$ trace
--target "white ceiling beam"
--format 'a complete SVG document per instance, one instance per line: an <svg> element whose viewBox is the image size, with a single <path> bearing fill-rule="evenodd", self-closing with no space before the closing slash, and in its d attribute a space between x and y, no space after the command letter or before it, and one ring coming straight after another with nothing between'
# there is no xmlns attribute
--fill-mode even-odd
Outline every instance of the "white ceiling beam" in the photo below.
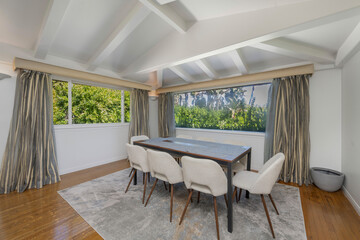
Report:
<svg viewBox="0 0 360 240"><path fill-rule="evenodd" d="M204 59L201 59L194 62L209 78L214 79L218 78L217 74L216 72L208 62Z"/></svg>
<svg viewBox="0 0 360 240"><path fill-rule="evenodd" d="M71 1L72 0L60 0L62 1L55 0L51 0L47 9L37 42L35 48L34 57L41 59L45 59L50 48L53 42L57 32L61 24L62 20Z"/></svg>
<svg viewBox="0 0 360 240"><path fill-rule="evenodd" d="M256 48L274 53L307 61L323 64L335 63L335 56L331 53L325 50L315 47L304 44L299 42L284 38L275 39L261 43L258 43L250 46Z"/></svg>
<svg viewBox="0 0 360 240"><path fill-rule="evenodd" d="M229 52L228 53L233 62L242 75L250 73L247 65L245 61L242 52L241 54L241 49L237 49Z"/></svg>
<svg viewBox="0 0 360 240"><path fill-rule="evenodd" d="M294 4L289 4L282 6L244 13L237 14L211 19L196 22L186 34L182 35L176 32L169 35L127 67L125 71L121 72L121 75L125 76L132 73L145 73L194 61L247 46L277 38L296 32L323 25L360 14L360 1L350 0L319 0L315 1L305 1Z"/></svg>
<svg viewBox="0 0 360 240"><path fill-rule="evenodd" d="M339 49L337 53L335 64L337 66L341 65L354 55L359 49L360 45L360 22L354 29L351 33L346 39Z"/></svg>
<svg viewBox="0 0 360 240"><path fill-rule="evenodd" d="M168 4L168 3L176 1L177 0L155 0L161 5Z"/></svg>
<svg viewBox="0 0 360 240"><path fill-rule="evenodd" d="M195 81L191 75L190 75L184 70L179 66L175 66L168 68L182 79L187 82L190 83L195 82Z"/></svg>
<svg viewBox="0 0 360 240"><path fill-rule="evenodd" d="M161 69L157 71L157 76L156 80L157 78L157 83L156 88L158 88L162 87L163 83L163 70Z"/></svg>
<svg viewBox="0 0 360 240"><path fill-rule="evenodd" d="M124 41L144 20L151 12L141 3L137 3L133 8L118 26L110 35L95 53L89 60L87 64L89 65L88 70L93 70L101 64L120 44L124 42Z"/></svg>
<svg viewBox="0 0 360 240"><path fill-rule="evenodd" d="M175 11L165 4L166 5L161 5L153 0L138 0L142 3L147 7L154 13L164 20L166 22L177 31L182 34L185 33L191 27L192 23L187 22L178 15Z"/></svg>

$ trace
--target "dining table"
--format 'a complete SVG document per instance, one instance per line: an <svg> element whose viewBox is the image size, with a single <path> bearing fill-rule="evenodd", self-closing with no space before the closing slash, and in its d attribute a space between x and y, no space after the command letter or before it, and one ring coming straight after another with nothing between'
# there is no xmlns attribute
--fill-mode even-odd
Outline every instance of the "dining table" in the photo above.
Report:
<svg viewBox="0 0 360 240"><path fill-rule="evenodd" d="M152 138L147 140L135 141L134 144L140 146L160 151L163 151L176 156L189 156L197 158L214 160L221 165L226 166L227 172L227 191L228 211L227 215L228 221L228 232L233 232L233 200L232 202L233 189L232 180L233 176L233 172L232 168L235 163L247 155L247 170L250 171L251 167L251 147L228 144L190 139L171 137L166 138ZM246 192L246 198L249 198L249 192ZM134 179L134 184L136 184L136 176Z"/></svg>

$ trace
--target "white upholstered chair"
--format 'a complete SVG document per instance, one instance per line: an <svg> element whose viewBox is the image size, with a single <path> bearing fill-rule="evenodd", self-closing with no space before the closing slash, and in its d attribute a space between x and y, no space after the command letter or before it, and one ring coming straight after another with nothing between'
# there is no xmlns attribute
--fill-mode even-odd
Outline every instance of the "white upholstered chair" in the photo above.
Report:
<svg viewBox="0 0 360 240"><path fill-rule="evenodd" d="M132 146L134 141L148 140L149 138L148 136L144 135L140 135L138 136L132 136L130 139L130 143ZM134 170L134 169L131 162L130 161L131 172L130 170L129 177L130 177L132 173ZM143 173L143 175L143 182L144 184L144 179L145 177Z"/></svg>
<svg viewBox="0 0 360 240"><path fill-rule="evenodd" d="M135 136L131 137L130 142L132 145L134 141L148 140L150 138L148 136L144 135L138 135L140 136Z"/></svg>
<svg viewBox="0 0 360 240"><path fill-rule="evenodd" d="M278 178L284 162L285 158L284 153L278 153L268 160L264 165L261 170L257 173L249 171L242 171L236 174L233 179L233 184L235 187L240 189L240 194L242 189L246 190L253 194L260 194L265 211L272 234L273 238L275 238L275 236L270 218L264 197L264 194L268 194L277 214L279 215L278 211L274 202L271 196L272 189Z"/></svg>
<svg viewBox="0 0 360 240"><path fill-rule="evenodd" d="M169 183L171 193L170 206L170 223L172 220L173 196L174 189L173 185L179 183L183 182L183 176L182 169L173 157L169 154L165 152L155 151L148 149L147 154L150 166L151 176L155 177L155 181L153 185L150 193L147 199L145 206L146 207L158 180L161 180Z"/></svg>
<svg viewBox="0 0 360 240"><path fill-rule="evenodd" d="M234 174L238 172L246 170L247 164L247 155L245 156L234 164L232 167L232 170ZM238 141L228 140L226 140L222 143L227 144L242 146L247 146L243 143ZM227 170L226 166L223 167L224 171L228 171Z"/></svg>
<svg viewBox="0 0 360 240"><path fill-rule="evenodd" d="M219 229L217 209L216 197L223 195L227 204L226 198L227 188L227 179L224 172L218 163L212 160L204 159L199 159L186 156L181 158L183 170L184 182L189 191L190 189L188 199L182 214L179 225L182 223L185 214L193 193L193 190L198 191L198 200L199 202L200 192L213 195L214 206L216 226L217 232L217 237L219 240Z"/></svg>
<svg viewBox="0 0 360 240"><path fill-rule="evenodd" d="M147 157L147 153L145 149L139 146L128 144L126 144L128 156L130 163L134 170L129 182L125 191L125 193L127 192L132 181L135 175L138 170L143 172L144 174L145 172L145 177L143 194L142 203L144 203L144 201L146 190L146 185L147 181L146 180L148 175L150 171L149 165Z"/></svg>

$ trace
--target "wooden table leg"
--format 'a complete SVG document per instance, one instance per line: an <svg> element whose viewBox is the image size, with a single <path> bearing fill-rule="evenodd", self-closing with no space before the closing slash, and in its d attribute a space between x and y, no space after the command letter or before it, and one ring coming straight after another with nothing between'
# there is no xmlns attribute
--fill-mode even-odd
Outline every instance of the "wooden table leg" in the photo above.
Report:
<svg viewBox="0 0 360 240"><path fill-rule="evenodd" d="M247 171L250 171L251 169L251 150L250 150L247 157ZM249 198L249 191L246 191L246 198Z"/></svg>
<svg viewBox="0 0 360 240"><path fill-rule="evenodd" d="M232 233L233 229L233 212L232 197L233 193L232 178L232 164L230 161L227 165L227 174L228 190L227 195L228 195L227 199L228 203L228 224L228 232Z"/></svg>

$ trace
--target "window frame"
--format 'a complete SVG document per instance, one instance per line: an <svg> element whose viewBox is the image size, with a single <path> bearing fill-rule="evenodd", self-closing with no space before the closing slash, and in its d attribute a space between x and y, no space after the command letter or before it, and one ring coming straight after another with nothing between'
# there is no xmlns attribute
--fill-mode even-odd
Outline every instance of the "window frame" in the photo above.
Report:
<svg viewBox="0 0 360 240"><path fill-rule="evenodd" d="M110 127L128 126L131 122L125 122L125 106L124 101L125 103L124 95L125 97L124 91L129 91L132 89L128 88L106 84L98 83L65 77L56 75L52 75L52 80L63 81L68 83L68 124L62 124L54 125L54 129L62 129L85 128L100 128L107 127L112 128ZM73 84L77 84L91 86L95 87L108 88L121 91L121 122L115 123L99 123L77 124L73 124L72 120L72 90Z"/></svg>
<svg viewBox="0 0 360 240"><path fill-rule="evenodd" d="M220 87L216 88L210 87L212 88L206 88L199 90L193 90L189 91L189 90L174 92L174 94L181 94L199 91L214 90L224 89L241 87L254 86L261 85L272 84L272 79L268 79L266 80L256 81L249 83L251 82L245 82L240 84L225 86L227 87ZM176 126L176 121L175 123L175 128L179 129L180 130L184 130L209 131L223 133L230 132L234 132L243 133L247 135L250 135L257 136L257 135L261 136L265 135L266 130L263 132L256 131L238 130L224 129L198 128L194 128L180 127Z"/></svg>

